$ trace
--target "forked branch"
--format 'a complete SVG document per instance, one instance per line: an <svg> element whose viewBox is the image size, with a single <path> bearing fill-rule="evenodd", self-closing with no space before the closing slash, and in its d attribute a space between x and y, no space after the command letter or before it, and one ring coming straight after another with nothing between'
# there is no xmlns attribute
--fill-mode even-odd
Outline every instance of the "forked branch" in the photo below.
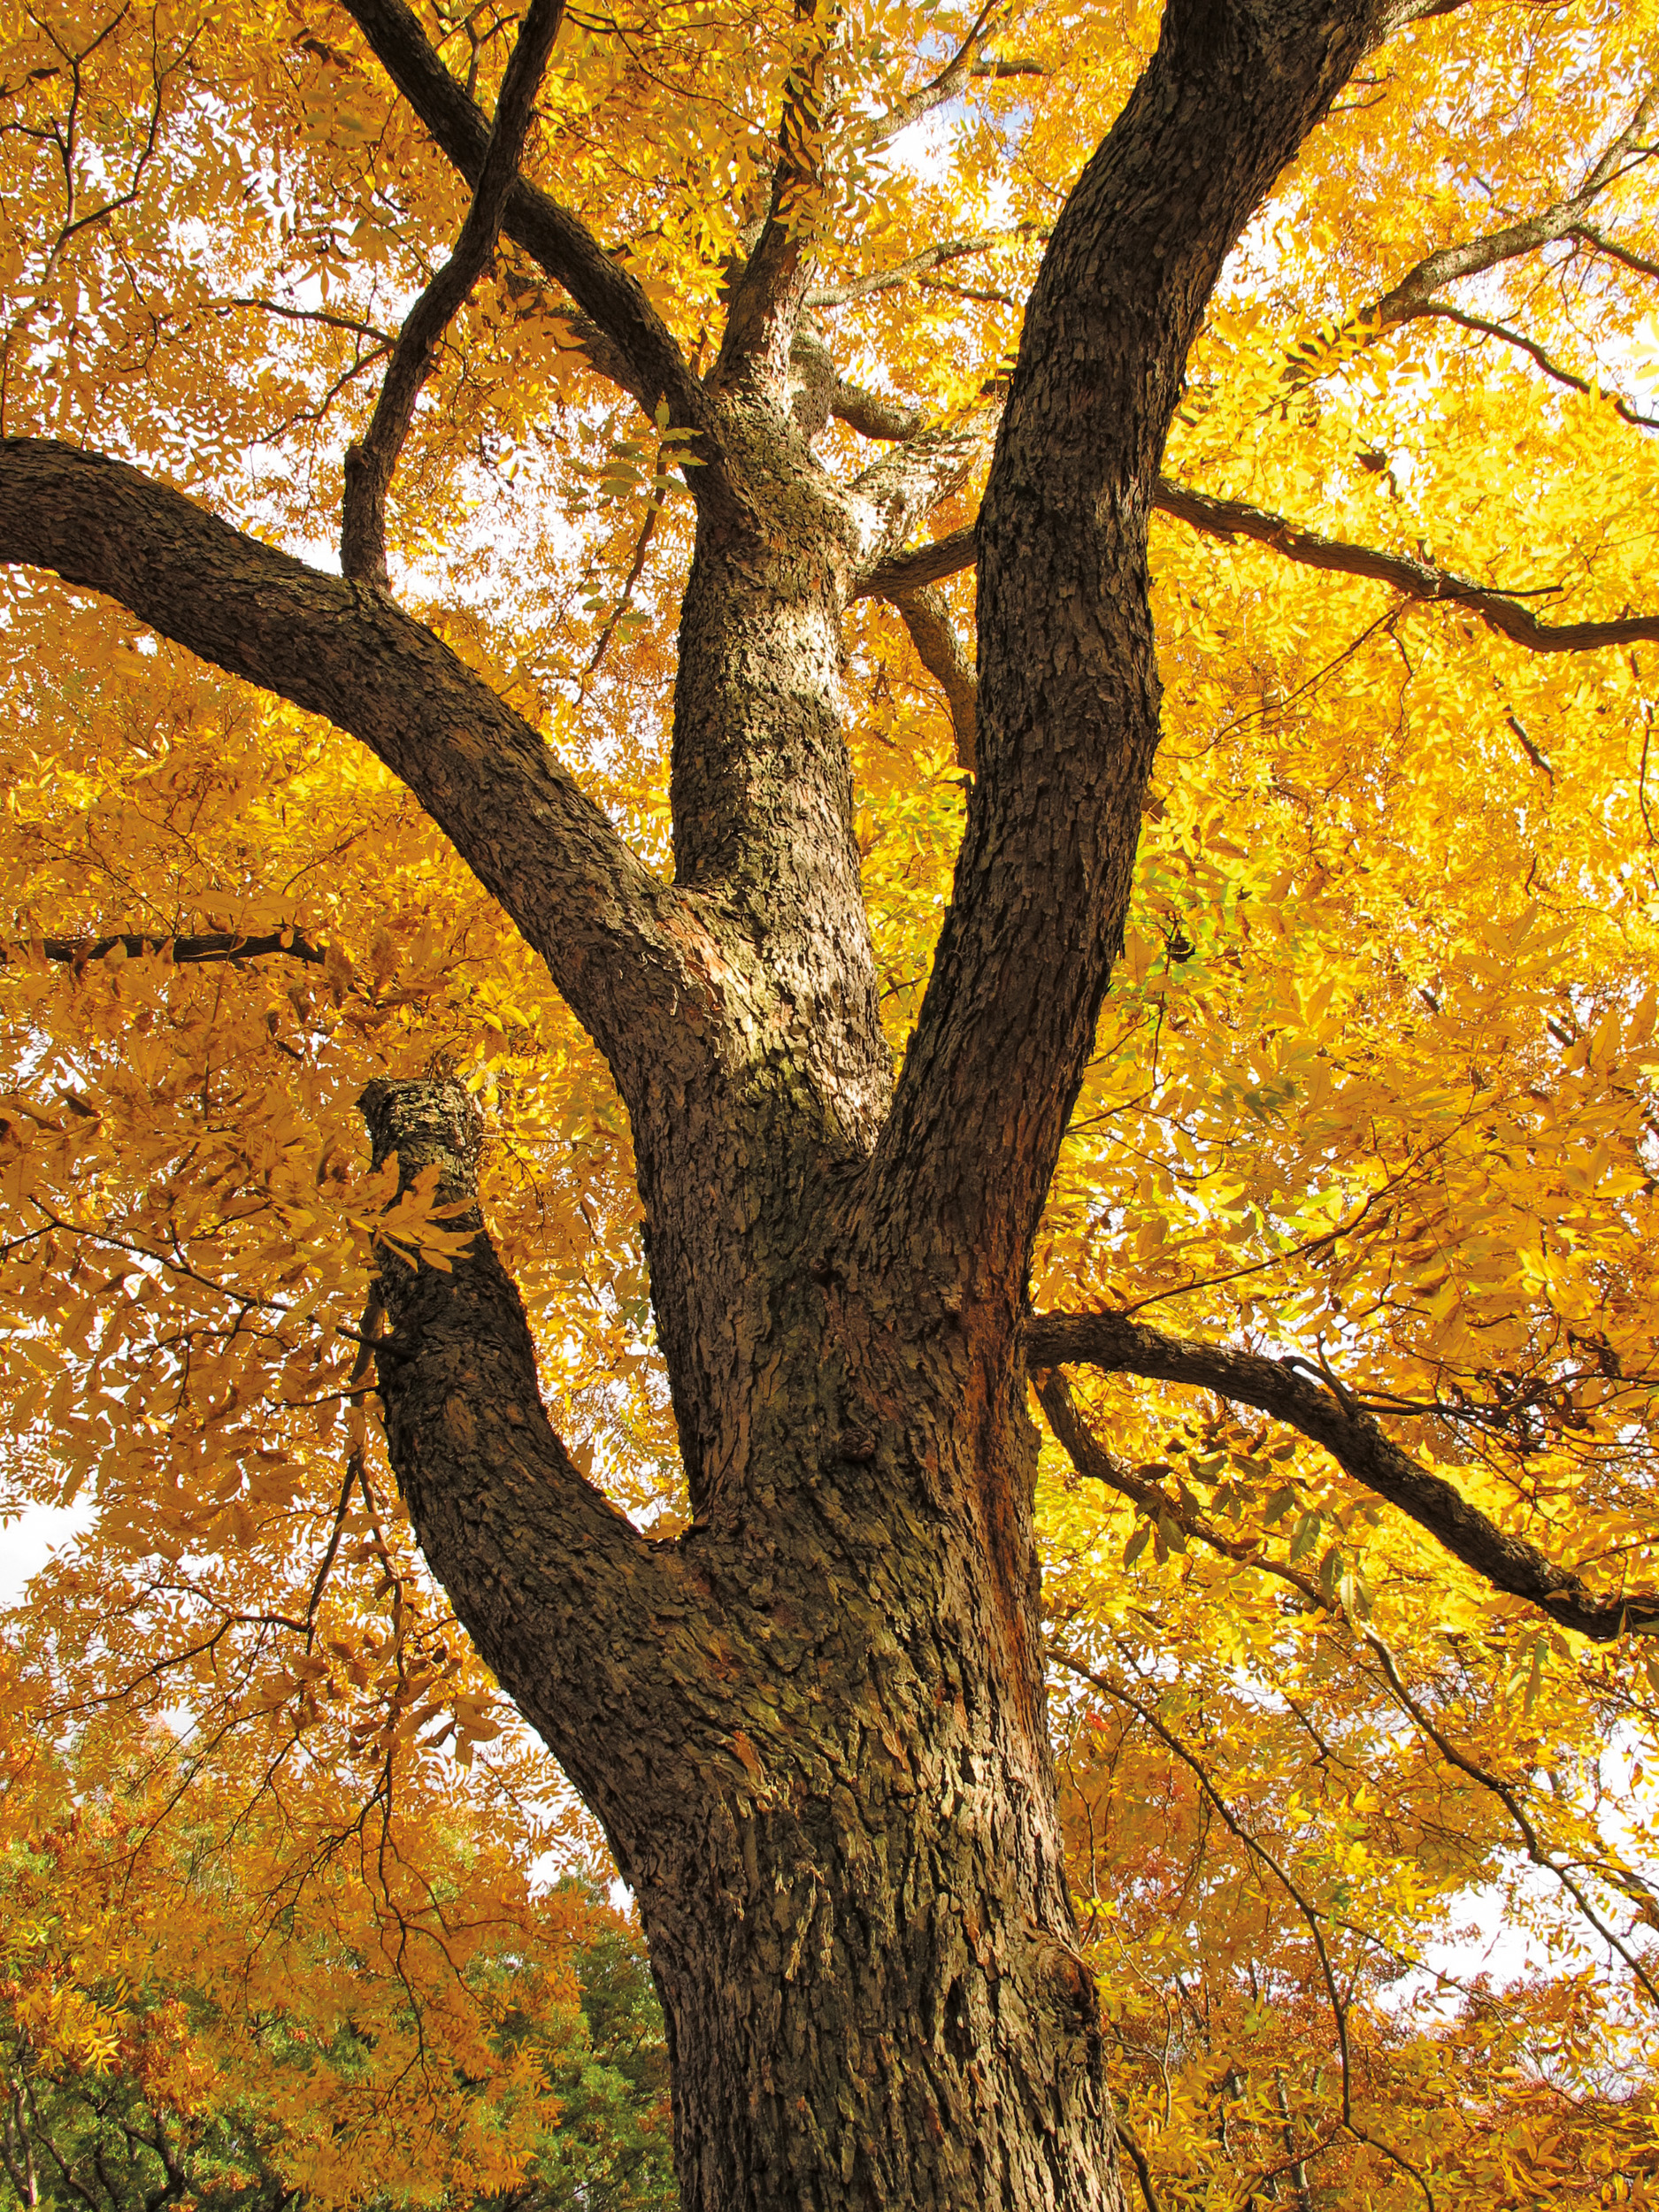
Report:
<svg viewBox="0 0 1659 2212"><path fill-rule="evenodd" d="M673 336L635 278L604 250L580 218L521 177L509 192L501 227L560 284L614 349L616 369L626 372L627 388L649 412L665 397L676 426L703 427L706 411L699 387ZM377 58L442 151L474 186L480 176L490 135L490 123L463 86L451 76L405 0L342 0ZM714 465L697 471L699 495L710 493L718 478Z"/></svg>
<svg viewBox="0 0 1659 2212"><path fill-rule="evenodd" d="M1586 219L1598 198L1632 167L1659 152L1647 139L1659 116L1659 87L1653 87L1643 96L1625 127L1614 137L1573 191L1536 212L1477 237L1440 247L1426 256L1342 326L1346 333L1374 336L1418 319L1446 313L1439 299L1448 286L1527 256L1563 239L1584 243L1642 273L1655 274L1654 265L1601 235ZM1340 360L1341 353L1318 347L1286 365L1283 381L1294 388L1315 380ZM1498 334L1537 356L1532 342L1502 326L1486 326L1488 334Z"/></svg>
<svg viewBox="0 0 1659 2212"><path fill-rule="evenodd" d="M1452 282L1484 272L1570 235L1581 223L1595 199L1637 162L1653 156L1644 141L1659 111L1659 88L1648 88L1624 128L1614 137L1573 192L1542 210L1478 238L1443 247L1424 257L1365 312L1382 330L1406 322L1427 311L1438 294Z"/></svg>
<svg viewBox="0 0 1659 2212"><path fill-rule="evenodd" d="M1001 245L1046 242L1048 233L1034 223L1023 222L1005 231L980 234L942 241L895 265L814 289L808 294L804 305L811 311L836 308L902 285L941 267L991 250Z"/></svg>
<svg viewBox="0 0 1659 2212"><path fill-rule="evenodd" d="M1027 1362L1033 1372L1071 1363L1202 1388L1280 1419L1324 1448L1354 1480L1402 1510L1491 1586L1532 1604L1563 1626L1599 1641L1611 1641L1627 1632L1659 1632L1659 1592L1605 1595L1590 1589L1577 1572L1556 1564L1528 1540L1501 1528L1443 1478L1421 1468L1341 1386L1302 1374L1292 1361L1168 1334L1117 1312L1033 1315L1027 1328Z"/></svg>
<svg viewBox="0 0 1659 2212"><path fill-rule="evenodd" d="M421 389L430 375L444 331L494 257L503 212L534 114L535 96L562 21L565 0L531 0L505 72L473 198L452 256L422 291L399 333L366 436L346 455L342 554L343 573L384 586L387 580L385 553L386 498Z"/></svg>
<svg viewBox="0 0 1659 2212"><path fill-rule="evenodd" d="M1045 73L1042 65L1020 58L1002 63L983 59L983 49L998 30L999 0L985 0L962 42L935 76L901 98L886 113L873 119L859 135L860 151L870 154L891 143L903 130L959 96L974 77L1019 76Z"/></svg>
<svg viewBox="0 0 1659 2212"><path fill-rule="evenodd" d="M1515 1786L1462 1750L1437 1723L1423 1701L1408 1688L1394 1653L1374 1629L1356 1617L1314 1577L1270 1556L1257 1545L1225 1537L1204 1515L1143 1482L1102 1445L1076 1407L1064 1377L1051 1371L1038 1378L1039 1396L1053 1430L1079 1474L1129 1496L1150 1517L1179 1527L1185 1537L1292 1586L1308 1609L1345 1621L1357 1640L1377 1661L1390 1694L1446 1763L1495 1796L1515 1824L1529 1859L1557 1879L1598 1935L1621 1956L1651 1999L1659 2003L1659 1987L1637 1954L1601 1914L1582 1879L1581 1869L1549 1851ZM1596 1868L1648 1918L1647 1884L1615 1858Z"/></svg>
<svg viewBox="0 0 1659 2212"><path fill-rule="evenodd" d="M1033 1376L1034 1387L1049 1425L1079 1473L1130 1500L1152 1524L1173 1525L1185 1535L1232 1561L1268 1574L1288 1585L1310 1609L1329 1609L1331 1604L1314 1577L1268 1555L1258 1543L1226 1535L1211 1519L1137 1473L1102 1445L1078 1409L1064 1375L1057 1370L1038 1370Z"/></svg>

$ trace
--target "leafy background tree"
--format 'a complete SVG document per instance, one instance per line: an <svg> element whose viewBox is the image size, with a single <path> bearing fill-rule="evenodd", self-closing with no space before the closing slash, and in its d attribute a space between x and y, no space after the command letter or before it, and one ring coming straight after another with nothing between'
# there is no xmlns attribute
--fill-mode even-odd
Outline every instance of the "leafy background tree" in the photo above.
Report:
<svg viewBox="0 0 1659 2212"><path fill-rule="evenodd" d="M73 1758L56 1757L6 1707L4 1967L0 1999L6 2108L0 2153L12 2198L24 2205L136 2212L181 2203L271 2212L303 2201L642 2208L673 2201L665 2050L641 1943L591 1878L530 1886L536 1832L484 1809L433 1799L411 1802L379 1833L313 1770L248 1801L245 1778L190 1771L172 1729L137 1726L122 1709L77 1733Z"/></svg>
<svg viewBox="0 0 1659 2212"><path fill-rule="evenodd" d="M1123 949L1030 1255L1044 1637L1077 1941L1097 1993L1133 2186L1152 2205L1640 2201L1658 2171L1651 2047L1655 79L1651 8L1471 6L1378 49L1307 142L1224 267L1187 365L1153 504L1151 563L1164 742L1143 795ZM13 1624L15 1740L62 1743L69 1764L9 1778L8 2030L115 2110L202 2115L197 2180L355 2200L449 2193L557 2201L615 2170L646 2203L661 2185L659 2084L623 1943L570 1892L532 1893L541 1851L590 1842L420 1559L374 1396L369 1288L378 1269L465 1266L466 1228L424 1186L369 1166L355 1102L373 1079L452 1079L477 1102L482 1206L534 1325L541 1390L580 1471L656 1540L695 1541L628 1115L613 1078L516 926L405 784L327 721L209 665L37 570L8 570L4 1192L10 1496L88 1517ZM919 1015L979 758L971 540L1027 296L1084 163L1127 98L1159 32L1158 11L699 8L568 17L537 94L529 173L607 243L698 374L711 366L769 197L797 173L815 268L800 303L791 400L841 477L924 474L902 549L845 607L847 741L887 1041L902 1052ZM470 188L375 60L371 9L42 7L6 19L0 373L5 434L111 453L325 562L410 303L460 235ZM649 865L672 865L673 625L712 463L518 225L445 328L388 505L387 562L402 604L542 733ZM514 12L419 19L456 81L495 99ZM1481 1890L1538 1950L1518 1980L1459 1975L1447 1943ZM313 2061L222 2055L264 2018L280 1936ZM28 534L42 501L12 473L5 550L52 565Z"/></svg>

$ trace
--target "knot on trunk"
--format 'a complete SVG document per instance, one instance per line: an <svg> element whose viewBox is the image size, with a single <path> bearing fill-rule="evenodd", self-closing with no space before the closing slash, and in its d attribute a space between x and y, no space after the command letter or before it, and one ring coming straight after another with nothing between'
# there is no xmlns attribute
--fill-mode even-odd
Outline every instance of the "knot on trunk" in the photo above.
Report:
<svg viewBox="0 0 1659 2212"><path fill-rule="evenodd" d="M439 1170L435 1197L444 1206L476 1201L479 1156L482 1141L482 1122L475 1103L463 1085L453 1077L373 1080L357 1101L371 1136L373 1165L377 1169L395 1152L399 1161L399 1191L408 1188L422 1171L435 1164Z"/></svg>

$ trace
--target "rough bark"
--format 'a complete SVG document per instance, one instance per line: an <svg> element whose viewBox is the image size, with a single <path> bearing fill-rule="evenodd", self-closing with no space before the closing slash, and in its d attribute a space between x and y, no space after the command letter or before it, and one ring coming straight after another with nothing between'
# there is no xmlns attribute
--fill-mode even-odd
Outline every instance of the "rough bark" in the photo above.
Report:
<svg viewBox="0 0 1659 2212"><path fill-rule="evenodd" d="M972 1366L959 1333L941 1329L925 1344L896 1326L891 1299L800 1268L776 1290L764 1386L746 1390L754 1431L748 1510L713 1517L672 1546L647 1543L582 1481L546 1421L526 1318L473 1206L457 1223L476 1233L451 1276L386 1262L380 1384L392 1453L420 1540L486 1660L542 1734L601 1819L640 1905L672 2039L679 2169L687 2212L800 2206L1118 2207L1115 2139L1094 1994L1072 1930L1033 1647L1010 1626L962 1505L977 1493L984 1437L960 1419ZM374 1085L364 1099L378 1159L396 1151L403 1181L435 1163L442 1202L473 1204L474 1110L457 1084ZM994 1411L1016 1452L1028 1505L1035 1442L1015 1391ZM764 1199L776 1166L757 1161L749 1184Z"/></svg>
<svg viewBox="0 0 1659 2212"><path fill-rule="evenodd" d="M881 1144L885 1208L896 1240L928 1240L940 1225L994 1280L1018 1282L1121 939L1142 794L1158 736L1159 691L1145 568L1148 519L1187 353L1224 258L1256 204L1386 22L1381 10L1313 4L1169 7L1156 55L1063 209L1032 295L979 522L978 776L933 972Z"/></svg>
<svg viewBox="0 0 1659 2212"><path fill-rule="evenodd" d="M895 1090L860 882L841 687L844 606L982 452L996 406L964 424L908 426L899 450L839 485L810 444L837 391L798 324L812 260L790 196L811 173L807 91L715 366L700 384L641 291L570 213L521 180L505 195L504 225L569 291L643 396L697 433L699 530L681 617L671 786L676 882L654 879L526 726L380 589L318 575L117 464L31 441L0 448L0 552L105 592L191 649L353 730L407 782L524 932L610 1061L632 1121L657 1316L695 1517L672 1545L642 1540L583 1479L546 1419L526 1318L476 1216L472 1109L443 1082L373 1087L364 1101L375 1148L472 1212L473 1247L450 1273L386 1262L380 1384L392 1457L427 1557L485 1656L600 1816L640 1902L672 2041L678 2158L687 2212L872 2207L1115 2212L1122 2200L1094 1992L1075 1947L1048 1753L1023 1334L1028 1251L1118 944L1159 703L1145 568L1146 526L1185 354L1225 254L1275 176L1394 12L1352 0L1173 0L1156 58L1062 215L1033 299L980 518L979 773L949 915L915 1041ZM399 0L351 0L350 13L451 160L476 181L490 132Z"/></svg>

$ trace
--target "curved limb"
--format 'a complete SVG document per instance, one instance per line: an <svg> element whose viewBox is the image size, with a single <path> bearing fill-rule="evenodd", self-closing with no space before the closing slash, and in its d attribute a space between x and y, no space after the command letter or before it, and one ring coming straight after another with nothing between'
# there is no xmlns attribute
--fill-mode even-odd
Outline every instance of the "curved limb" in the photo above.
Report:
<svg viewBox="0 0 1659 2212"><path fill-rule="evenodd" d="M379 1286L390 1331L374 1342L389 1455L423 1550L483 1655L623 1847L654 1821L672 1820L678 1793L692 1787L697 1732L687 1693L701 1673L710 1601L687 1580L674 1547L650 1543L579 1471L549 1419L538 1387L534 1348L522 1304L485 1231L477 1197L480 1133L474 1104L458 1081L441 1079L371 1083L360 1100L377 1166L396 1155L401 1192L426 1181L450 1231L471 1240L450 1264L418 1263L383 1248Z"/></svg>
<svg viewBox="0 0 1659 2212"><path fill-rule="evenodd" d="M1033 1371L1075 1363L1203 1388L1279 1418L1325 1448L1353 1479L1407 1514L1455 1557L1494 1587L1530 1602L1562 1625L1598 1641L1611 1641L1627 1632L1659 1632L1659 1593L1603 1595L1590 1589L1574 1571L1557 1565L1529 1540L1501 1528L1445 1479L1421 1468L1345 1390L1308 1379L1290 1361L1168 1334L1117 1312L1033 1315L1026 1328L1027 1359Z"/></svg>
<svg viewBox="0 0 1659 2212"><path fill-rule="evenodd" d="M533 117L535 95L563 19L565 0L532 0L508 63L474 196L453 253L415 302L397 338L367 434L346 453L341 561L344 574L386 585L385 502L421 389L431 373L444 331L494 257L501 221Z"/></svg>
<svg viewBox="0 0 1659 2212"><path fill-rule="evenodd" d="M875 1161L871 1246L970 1282L993 1338L1010 1329L1036 1225L1121 937L1145 785L1157 739L1159 697L1146 565L1147 521L1187 354L1224 258L1261 199L1365 55L1411 11L1379 6L1171 0L1155 57L1066 203L1031 297L979 521L979 772L932 978Z"/></svg>
<svg viewBox="0 0 1659 2212"><path fill-rule="evenodd" d="M380 593L323 572L236 529L126 464L42 439L0 441L0 559L34 565L112 598L152 627L217 666L327 718L361 740L412 792L549 964L553 979L623 1080L661 1064L688 1034L671 1022L684 957L657 917L664 889L532 730L430 632Z"/></svg>

